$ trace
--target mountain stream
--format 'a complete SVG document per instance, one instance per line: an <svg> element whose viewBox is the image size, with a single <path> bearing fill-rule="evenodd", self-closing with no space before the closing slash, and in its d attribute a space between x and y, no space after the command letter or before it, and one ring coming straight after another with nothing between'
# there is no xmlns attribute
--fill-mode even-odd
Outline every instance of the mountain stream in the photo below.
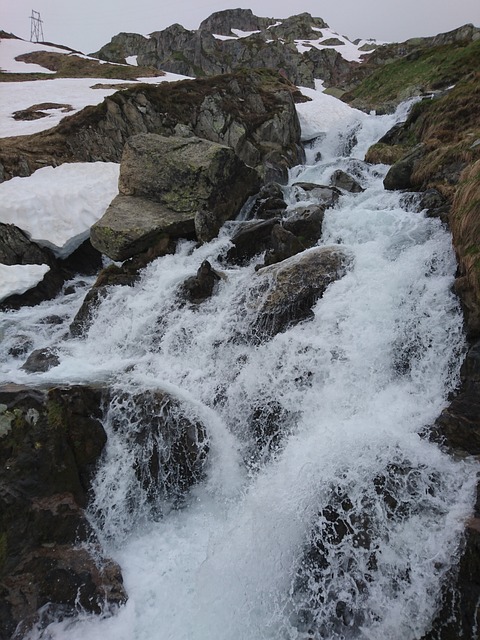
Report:
<svg viewBox="0 0 480 640"><path fill-rule="evenodd" d="M358 116L308 145L306 165L293 168L285 192L290 211L300 196L294 182L328 183L335 168L353 174L366 191L342 195L337 206L326 210L321 245L342 245L354 258L345 276L331 284L314 306L312 317L264 341L241 339L253 311L240 303L260 257L242 268L219 261L231 245L230 237L237 223L228 223L216 240L199 247L183 241L175 253L149 263L134 287L115 286L103 301L85 338L65 338L65 331L91 282L77 286L77 292L34 307L3 315L2 349L8 352L10 337L22 332L37 348L53 345L59 349L60 365L43 374L29 374L20 369L22 359L2 357L0 379L22 383L100 383L119 391L104 420L109 439L96 479L89 517L106 550L121 565L129 600L114 616L88 616L53 623L35 637L68 640L255 640L329 639L414 640L427 631L438 604L441 584L458 552L464 521L472 507L475 477L471 463L452 459L422 435L447 404L447 395L456 387L465 347L460 307L451 290L456 266L450 236L440 221L415 211L404 193L384 191L382 181L388 166L366 164L362 159L369 144L379 138L402 116ZM209 449L203 477L175 507L160 490L153 504L132 469L131 458L141 453L142 442L128 436L137 420L128 395L159 389L173 396L186 415L204 425ZM206 259L225 274L215 295L196 307L178 304L177 288ZM260 421L275 420L281 434L268 444L257 428ZM63 319L63 324L44 323L52 314Z"/></svg>

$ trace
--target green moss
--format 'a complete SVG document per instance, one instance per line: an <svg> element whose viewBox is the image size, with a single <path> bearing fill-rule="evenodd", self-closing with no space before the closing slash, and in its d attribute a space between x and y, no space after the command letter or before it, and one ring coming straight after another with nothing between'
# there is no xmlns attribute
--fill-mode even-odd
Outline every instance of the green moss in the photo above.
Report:
<svg viewBox="0 0 480 640"><path fill-rule="evenodd" d="M480 39L468 44L460 43L420 49L411 54L384 65L372 73L354 90L349 95L349 100L356 99L364 100L372 105L377 105L385 102L397 100L401 97L407 97L409 88L432 90L447 86L454 83L467 74L478 70L478 61L480 57Z"/></svg>
<svg viewBox="0 0 480 640"><path fill-rule="evenodd" d="M49 400L47 406L47 418L49 425L57 429L63 428L64 424L64 411L62 405L52 400Z"/></svg>

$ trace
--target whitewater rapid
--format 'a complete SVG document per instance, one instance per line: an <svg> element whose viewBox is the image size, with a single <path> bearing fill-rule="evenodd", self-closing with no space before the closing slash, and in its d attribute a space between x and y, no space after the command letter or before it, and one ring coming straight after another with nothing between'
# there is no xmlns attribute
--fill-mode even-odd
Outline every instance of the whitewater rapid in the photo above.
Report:
<svg viewBox="0 0 480 640"><path fill-rule="evenodd" d="M337 206L326 211L320 245L342 245L353 257L351 268L315 304L312 318L258 344L242 338L255 312L241 304L261 257L240 268L223 262L236 223L229 223L217 239L200 247L185 241L174 254L153 261L133 287L114 287L102 302L86 337L73 339L64 333L91 282L69 295L31 309L3 315L2 349L6 353L20 333L36 347L56 346L61 364L42 375L21 371L21 358L4 357L0 366L1 380L25 383L104 383L120 392L165 391L177 399L185 413L205 426L210 447L205 479L192 489L181 509L164 509L162 518L154 517L130 466L136 445L126 438L133 416L114 403L104 420L109 439L96 479L89 517L108 553L121 564L129 600L115 615L101 618L80 614L78 619L54 623L35 637L75 640L259 640L330 639L415 640L427 631L439 602L441 584L457 556L465 519L472 509L475 475L472 462L452 459L422 436L446 405L448 394L456 388L465 345L460 307L451 291L456 267L449 234L440 221L410 209L401 193L384 191L382 182L387 166L363 163L364 150L396 121L361 114L342 122L309 146L306 165L292 169L285 195L291 211L301 195L291 184L301 181L327 184L338 167L354 175L366 191L342 196ZM194 308L178 303L178 287L206 258L225 275L213 297ZM257 441L251 413L280 416L281 436L273 448ZM44 323L52 314L64 319L62 324ZM123 419L125 432L111 427Z"/></svg>

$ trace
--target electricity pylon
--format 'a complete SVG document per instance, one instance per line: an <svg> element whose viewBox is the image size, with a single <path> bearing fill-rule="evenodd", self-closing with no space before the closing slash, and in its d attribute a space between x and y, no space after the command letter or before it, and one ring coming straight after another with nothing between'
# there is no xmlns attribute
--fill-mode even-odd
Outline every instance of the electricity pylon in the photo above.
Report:
<svg viewBox="0 0 480 640"><path fill-rule="evenodd" d="M32 10L32 15L30 16L31 20L31 31L30 42L44 42L43 26L43 22L40 17L40 13L36 11Z"/></svg>

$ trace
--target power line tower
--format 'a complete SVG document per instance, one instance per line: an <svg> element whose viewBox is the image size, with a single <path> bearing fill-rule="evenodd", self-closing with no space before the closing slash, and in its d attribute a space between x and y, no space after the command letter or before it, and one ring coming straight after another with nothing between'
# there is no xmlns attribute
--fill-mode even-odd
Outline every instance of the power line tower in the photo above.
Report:
<svg viewBox="0 0 480 640"><path fill-rule="evenodd" d="M44 42L43 26L43 22L40 17L40 13L36 11L32 10L32 15L30 16L31 22L31 31L30 42Z"/></svg>

